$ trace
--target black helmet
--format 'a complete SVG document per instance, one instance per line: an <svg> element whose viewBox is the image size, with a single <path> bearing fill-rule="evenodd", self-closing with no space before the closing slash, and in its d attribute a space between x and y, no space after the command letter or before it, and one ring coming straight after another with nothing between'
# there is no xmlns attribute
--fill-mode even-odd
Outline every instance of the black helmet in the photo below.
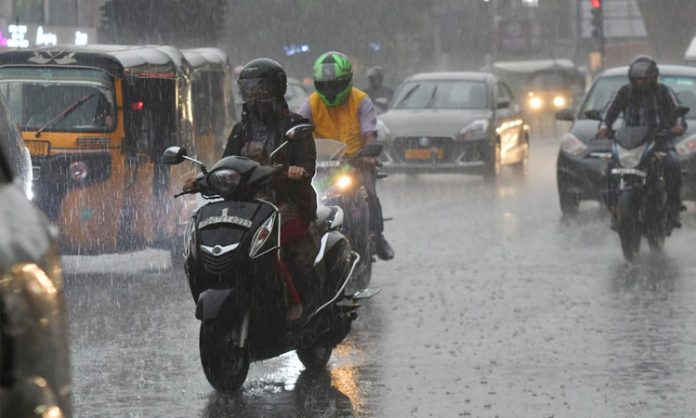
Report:
<svg viewBox="0 0 696 418"><path fill-rule="evenodd" d="M368 78L369 81L376 84L381 84L383 81L383 70L380 66L376 66L368 69L366 74Z"/></svg>
<svg viewBox="0 0 696 418"><path fill-rule="evenodd" d="M268 102L277 99L283 99L287 88L287 77L285 72L279 63L273 60L266 58L259 58L251 61L244 66L239 75L238 84L241 96L245 103L252 101Z"/></svg>
<svg viewBox="0 0 696 418"><path fill-rule="evenodd" d="M660 73L656 62L652 57L645 55L640 55L633 59L629 67L628 75L631 82L637 79L651 79L655 82Z"/></svg>

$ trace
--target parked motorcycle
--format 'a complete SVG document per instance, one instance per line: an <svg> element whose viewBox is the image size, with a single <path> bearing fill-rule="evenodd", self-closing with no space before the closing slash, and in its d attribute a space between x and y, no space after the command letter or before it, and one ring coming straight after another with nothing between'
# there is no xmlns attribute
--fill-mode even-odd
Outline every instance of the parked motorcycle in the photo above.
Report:
<svg viewBox="0 0 696 418"><path fill-rule="evenodd" d="M666 237L671 235L672 227L668 217L669 210L663 160L666 154L656 149L658 144L671 138L671 133L648 127L621 127L613 136L612 154L608 181L607 204L616 221L615 225L620 238L624 258L631 262L640 252L642 237L645 236L651 249L657 251L663 248ZM601 120L599 112L589 110L587 115L590 119ZM676 116L683 116L690 110L687 108L679 108Z"/></svg>
<svg viewBox="0 0 696 418"><path fill-rule="evenodd" d="M308 288L301 294L305 315L290 325L285 319L287 308L291 305L281 246L281 212L272 202L258 197L273 194L268 182L276 176L288 173L284 167L263 165L247 158L232 156L221 159L209 171L203 164L188 156L185 148L171 147L164 152L163 163L178 164L187 159L201 167L194 188L179 194L198 193L210 202L197 210L188 227L184 266L196 308L195 316L201 321L199 341L203 370L210 384L220 392L233 392L244 383L251 362L271 358L295 349L300 360L309 369L323 368L327 363L333 348L347 336L357 315L358 301L374 296L379 291L366 289L351 295L345 291L361 258L351 250L349 241L340 231L344 212L338 207L319 208L317 221L321 236L321 247L316 257ZM290 138L311 134L312 125L297 125L285 134ZM271 156L287 145L285 141Z"/></svg>
<svg viewBox="0 0 696 418"><path fill-rule="evenodd" d="M367 287L370 283L375 252L376 238L370 227L370 213L368 197L362 177L361 172L366 169L362 157L369 157L376 158L382 153L382 144L370 144L353 157L345 157L346 145L342 142L330 139L319 139L315 141L317 152L317 168L313 183L320 205L330 205L340 207L346 215L344 221L343 230L350 240L351 246L360 256L360 261L356 269L356 279L352 282L356 290Z"/></svg>

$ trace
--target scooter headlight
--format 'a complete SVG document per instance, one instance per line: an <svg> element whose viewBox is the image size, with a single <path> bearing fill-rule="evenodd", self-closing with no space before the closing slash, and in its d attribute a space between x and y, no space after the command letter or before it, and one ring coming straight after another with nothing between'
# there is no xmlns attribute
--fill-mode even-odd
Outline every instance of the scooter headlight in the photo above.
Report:
<svg viewBox="0 0 696 418"><path fill-rule="evenodd" d="M208 184L214 192L224 196L232 194L236 189L241 179L240 173L235 170L227 168L222 168L209 173L207 180Z"/></svg>
<svg viewBox="0 0 696 418"><path fill-rule="evenodd" d="M270 217L261 225L252 238L250 249L250 258L255 258L260 254L258 254L272 234L276 218L276 214L274 214Z"/></svg>
<svg viewBox="0 0 696 418"><path fill-rule="evenodd" d="M342 191L344 191L348 189L352 186L353 182L353 178L349 175L346 174L341 176L336 180L335 184L338 189Z"/></svg>
<svg viewBox="0 0 696 418"><path fill-rule="evenodd" d="M620 165L625 168L635 168L639 165L642 158L643 153L645 149L645 146L641 146L630 150L617 146L618 153L618 157Z"/></svg>

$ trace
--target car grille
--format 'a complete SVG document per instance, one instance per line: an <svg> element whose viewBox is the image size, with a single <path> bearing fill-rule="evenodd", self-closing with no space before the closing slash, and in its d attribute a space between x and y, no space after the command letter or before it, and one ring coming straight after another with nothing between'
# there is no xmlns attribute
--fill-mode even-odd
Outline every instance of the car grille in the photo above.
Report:
<svg viewBox="0 0 696 418"><path fill-rule="evenodd" d="M399 137L394 139L392 158L397 162L411 162L416 163L424 161L452 162L455 157L453 151L455 144L454 139L449 137L421 136L415 136L413 137ZM434 153L431 158L415 159L406 158L407 153L413 150L430 150ZM427 145L423 146L422 143L426 142L427 138Z"/></svg>
<svg viewBox="0 0 696 418"><path fill-rule="evenodd" d="M226 272L231 269L234 265L234 257L236 253L234 251L230 253L219 256L214 256L201 251L203 265L206 271L215 274L221 274Z"/></svg>

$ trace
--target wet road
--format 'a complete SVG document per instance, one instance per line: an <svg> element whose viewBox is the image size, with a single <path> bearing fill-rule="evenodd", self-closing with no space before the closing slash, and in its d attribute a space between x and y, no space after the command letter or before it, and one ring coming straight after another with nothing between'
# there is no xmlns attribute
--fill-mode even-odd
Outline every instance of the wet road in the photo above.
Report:
<svg viewBox="0 0 696 418"><path fill-rule="evenodd" d="M336 349L326 374L305 374L293 353L252 365L247 382L236 397L217 396L205 380L198 360L198 326L182 272L169 271L167 254L150 251L129 256L92 258L66 258L66 294L73 347L74 401L78 417L353 417L684 417L696 414L696 232L696 218L693 211L683 217L686 225L669 240L664 254L645 254L632 266L623 261L618 241L602 211L590 204L575 223L561 223L555 187L556 141L534 141L526 182L505 171L497 187L485 186L480 178L449 175L408 177L393 176L380 186L387 215L396 218L386 228L397 253L396 261L376 264L372 283L385 291L367 304L347 341Z"/></svg>

